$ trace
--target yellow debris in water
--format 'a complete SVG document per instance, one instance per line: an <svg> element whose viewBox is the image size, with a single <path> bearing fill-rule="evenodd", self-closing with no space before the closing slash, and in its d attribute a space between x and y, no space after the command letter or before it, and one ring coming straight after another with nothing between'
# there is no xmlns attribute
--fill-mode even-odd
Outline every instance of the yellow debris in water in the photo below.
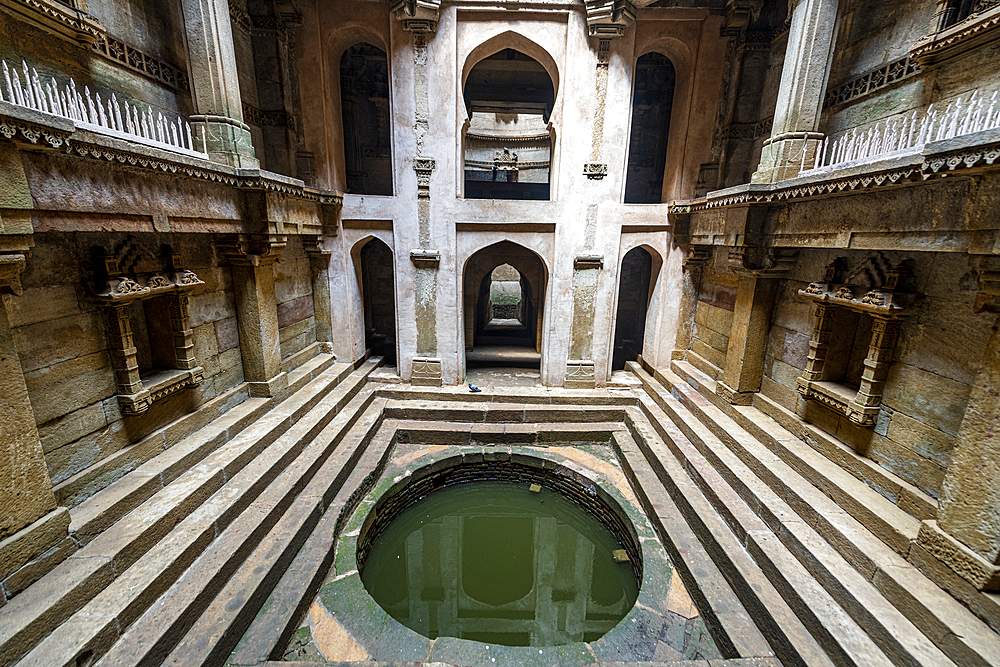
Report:
<svg viewBox="0 0 1000 667"><path fill-rule="evenodd" d="M629 557L625 549L617 549L612 552L613 559L617 562L629 562Z"/></svg>
<svg viewBox="0 0 1000 667"><path fill-rule="evenodd" d="M531 484L529 487L529 491L532 492L536 493L540 492L540 491L542 487L538 484Z"/></svg>

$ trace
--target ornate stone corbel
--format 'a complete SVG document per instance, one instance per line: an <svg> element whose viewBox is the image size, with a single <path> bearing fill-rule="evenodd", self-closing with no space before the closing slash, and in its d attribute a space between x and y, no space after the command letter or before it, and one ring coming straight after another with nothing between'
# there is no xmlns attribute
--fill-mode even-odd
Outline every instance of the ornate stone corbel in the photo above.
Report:
<svg viewBox="0 0 1000 667"><path fill-rule="evenodd" d="M329 236L336 236L339 232L340 215L343 203L343 194L338 192L330 192L321 194L320 199L321 215L321 219L323 234Z"/></svg>
<svg viewBox="0 0 1000 667"><path fill-rule="evenodd" d="M690 243L690 231L691 209L690 205L673 205L668 210L667 217L669 225L672 227L672 234L674 243L681 245L685 245Z"/></svg>
<svg viewBox="0 0 1000 667"><path fill-rule="evenodd" d="M635 6L628 0L586 0L587 23L589 36L612 38L623 36L626 30L635 20Z"/></svg>
<svg viewBox="0 0 1000 667"><path fill-rule="evenodd" d="M0 294L8 293L20 296L22 292L20 277L26 265L26 261L31 255L30 249L33 244L30 235L16 235L14 236L0 236Z"/></svg>
<svg viewBox="0 0 1000 667"><path fill-rule="evenodd" d="M391 0L390 10L397 20L401 21L404 30L420 35L436 32L437 27L440 17L441 0Z"/></svg>
<svg viewBox="0 0 1000 667"><path fill-rule="evenodd" d="M434 269L438 268L441 259L439 251L435 249L414 249L410 251L410 259L416 267Z"/></svg>
<svg viewBox="0 0 1000 667"><path fill-rule="evenodd" d="M239 234L234 236L224 237L216 245L220 256L231 265L244 266L264 266L278 262L287 243L287 235L262 235Z"/></svg>
<svg viewBox="0 0 1000 667"><path fill-rule="evenodd" d="M757 278L782 278L793 268L798 255L798 250L781 248L748 246L740 246L730 250L729 257L730 268L738 274L742 273L751 275Z"/></svg>

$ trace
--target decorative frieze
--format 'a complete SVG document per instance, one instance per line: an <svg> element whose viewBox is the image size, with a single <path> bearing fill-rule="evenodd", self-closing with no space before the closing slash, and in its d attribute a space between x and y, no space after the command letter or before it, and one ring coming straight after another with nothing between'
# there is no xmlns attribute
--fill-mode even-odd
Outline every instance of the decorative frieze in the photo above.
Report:
<svg viewBox="0 0 1000 667"><path fill-rule="evenodd" d="M920 73L920 66L915 60L911 60L909 56L887 63L877 68L868 71L847 82L828 88L823 107L825 109L849 103L869 94L876 92Z"/></svg>
<svg viewBox="0 0 1000 667"><path fill-rule="evenodd" d="M1000 37L1000 4L994 0L980 0L969 17L955 24L922 37L910 47L909 58L919 63L921 67L926 68L988 44Z"/></svg>
<svg viewBox="0 0 1000 667"><path fill-rule="evenodd" d="M261 110L256 108L244 101L242 106L244 121L249 124L261 127L286 127L294 130L294 120L285 110Z"/></svg>
<svg viewBox="0 0 1000 667"><path fill-rule="evenodd" d="M119 38L106 34L102 38L93 42L93 51L118 63L125 66L131 70L149 77L175 90L188 93L189 87L188 75L182 68L150 55Z"/></svg>

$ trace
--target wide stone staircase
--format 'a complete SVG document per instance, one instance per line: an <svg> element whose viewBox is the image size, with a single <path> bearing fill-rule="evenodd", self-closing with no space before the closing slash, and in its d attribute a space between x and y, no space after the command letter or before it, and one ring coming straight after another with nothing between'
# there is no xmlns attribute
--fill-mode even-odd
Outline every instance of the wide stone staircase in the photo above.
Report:
<svg viewBox="0 0 1000 667"><path fill-rule="evenodd" d="M0 665L82 667L121 665L276 665L337 555L333 547L345 517L376 480L397 442L470 447L501 462L517 447L547 447L583 442L610 447L717 643L732 661L713 661L711 666L835 665L839 667L1000 665L1000 597L982 592L958 602L907 560L922 519L934 516L935 501L760 395L753 406L734 407L717 398L712 377L684 360L652 373L630 363L631 381L616 389L584 390L512 387L472 394L465 387L425 388L371 382L379 358L354 366L320 355L290 374L290 391L279 403L247 399L71 508L71 533L80 548L0 608ZM626 662L600 663L652 667L649 653ZM390 664L391 651L358 665Z"/></svg>
<svg viewBox="0 0 1000 667"><path fill-rule="evenodd" d="M714 379L686 361L674 361L669 369L651 374L633 362L629 368L643 382L637 408L629 411L630 427L649 465L729 582L787 664L801 661L807 664L868 665L1000 665L1000 601L995 594L979 593L961 603L934 583L907 559L922 518L933 516L935 502L898 477L849 451L846 447L759 394L753 406L732 406L716 396ZM799 634L804 627L826 655L821 657L802 651L810 645Z"/></svg>

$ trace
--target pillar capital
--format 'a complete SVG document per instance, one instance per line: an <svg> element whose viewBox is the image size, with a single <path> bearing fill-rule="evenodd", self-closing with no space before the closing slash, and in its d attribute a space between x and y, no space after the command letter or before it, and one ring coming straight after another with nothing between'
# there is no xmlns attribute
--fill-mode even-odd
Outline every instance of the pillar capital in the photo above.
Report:
<svg viewBox="0 0 1000 667"><path fill-rule="evenodd" d="M628 28L635 20L635 5L629 0L586 0L587 24L589 36L608 40L623 36Z"/></svg>

